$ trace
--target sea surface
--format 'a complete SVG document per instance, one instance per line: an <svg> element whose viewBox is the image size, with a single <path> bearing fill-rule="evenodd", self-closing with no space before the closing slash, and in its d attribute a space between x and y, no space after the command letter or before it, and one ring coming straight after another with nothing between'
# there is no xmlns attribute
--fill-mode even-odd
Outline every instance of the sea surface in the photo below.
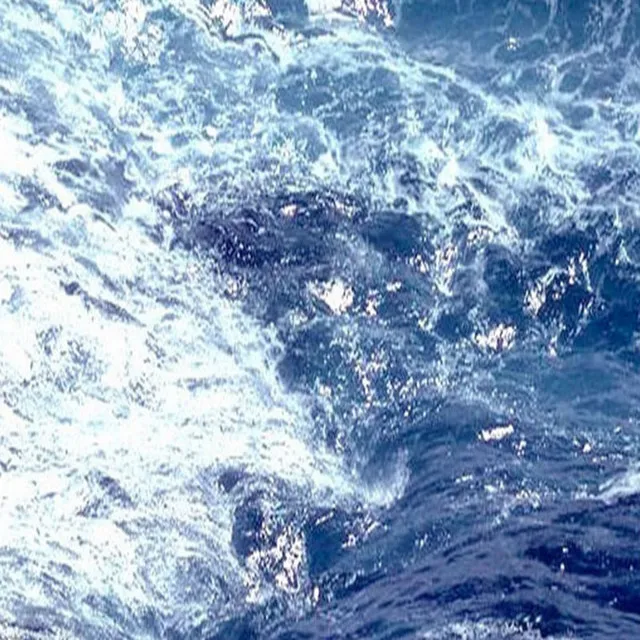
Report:
<svg viewBox="0 0 640 640"><path fill-rule="evenodd" d="M495 639L640 639L640 4L635 0L0 0L0 639L11 640Z"/></svg>

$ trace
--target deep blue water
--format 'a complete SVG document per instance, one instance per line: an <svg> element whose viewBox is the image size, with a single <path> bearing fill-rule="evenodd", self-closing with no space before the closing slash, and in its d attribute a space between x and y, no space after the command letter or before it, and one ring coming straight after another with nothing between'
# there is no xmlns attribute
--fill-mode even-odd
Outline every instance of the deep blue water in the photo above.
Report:
<svg viewBox="0 0 640 640"><path fill-rule="evenodd" d="M397 638L638 638L640 623L640 6L630 0L343 0L0 0L0 580L0 637L104 639Z"/></svg>

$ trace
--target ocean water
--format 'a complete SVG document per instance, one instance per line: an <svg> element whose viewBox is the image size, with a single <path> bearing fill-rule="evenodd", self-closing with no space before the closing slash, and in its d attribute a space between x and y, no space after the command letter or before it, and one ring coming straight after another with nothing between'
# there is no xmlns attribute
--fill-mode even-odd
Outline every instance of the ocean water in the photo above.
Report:
<svg viewBox="0 0 640 640"><path fill-rule="evenodd" d="M640 4L628 0L0 0L0 638L27 640L381 639L639 638L640 628Z"/></svg>

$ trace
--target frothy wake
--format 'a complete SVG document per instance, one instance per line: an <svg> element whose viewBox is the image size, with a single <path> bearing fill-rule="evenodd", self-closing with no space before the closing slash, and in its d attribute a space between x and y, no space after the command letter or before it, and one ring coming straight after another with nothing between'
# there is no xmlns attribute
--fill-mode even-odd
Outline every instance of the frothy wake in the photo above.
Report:
<svg viewBox="0 0 640 640"><path fill-rule="evenodd" d="M2 225L0 230L2 418L0 496L3 591L0 606L5 632L127 637L214 631L227 618L269 598L270 591L297 594L296 608L313 592L305 577L304 525L310 512L333 507L384 506L402 491L402 479L395 485L369 489L322 438L311 399L285 389L275 369L282 349L275 332L260 326L224 295L224 284L198 255L170 248L173 222L153 203L151 194L178 173L185 160L175 146L160 137L169 134L128 102L123 78L109 70L112 43L103 38L116 29L134 61L144 46L138 34L148 7L129 2L106 13L98 30L93 15L104 7L71 3L3 7L3 47L18 46L4 61L2 88ZM243 519L260 517L263 531L251 544L244 540Z"/></svg>

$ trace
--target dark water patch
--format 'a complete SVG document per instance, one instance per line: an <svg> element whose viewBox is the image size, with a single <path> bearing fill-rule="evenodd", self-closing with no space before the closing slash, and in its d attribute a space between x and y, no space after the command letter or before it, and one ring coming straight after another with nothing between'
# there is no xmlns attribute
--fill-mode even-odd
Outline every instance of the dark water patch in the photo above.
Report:
<svg viewBox="0 0 640 640"><path fill-rule="evenodd" d="M613 0L604 7L596 3L583 2L578 5L570 0L561 0L553 4L522 1L505 3L494 0L456 2L454 6L438 0L417 1L410 0L402 3L398 24L398 33L401 38L416 41L453 39L463 45L469 44L477 51L493 51L496 45L502 48L507 60L519 59L528 61L539 59L550 52L583 51L593 46L597 50L605 50L609 56L637 55L633 44L640 28L640 13L636 7L621 0ZM508 45L509 38L513 38L512 45Z"/></svg>
<svg viewBox="0 0 640 640"><path fill-rule="evenodd" d="M60 282L60 285L68 296L79 296L88 308L93 308L108 317L115 318L123 322L136 324L140 324L138 320L131 314L119 305L114 302L93 296L86 292L77 281L71 281L69 282Z"/></svg>
<svg viewBox="0 0 640 640"><path fill-rule="evenodd" d="M603 637L616 627L626 637L632 637L639 622L633 607L637 606L638 582L634 567L638 550L632 535L637 527L628 511L632 504L607 507L583 502L543 510L528 518L513 520L507 525L477 536L461 535L457 542L446 544L440 549L425 550L425 557L405 569L386 576L378 574L373 582L359 578L360 587L345 594L306 621L290 624L289 628L316 631L319 636L358 637L362 619L377 621L372 637L379 638L404 627L409 619L420 629L436 629L443 619L465 621L507 620L537 629L542 635L565 634L594 638ZM547 541L556 538L556 544Z"/></svg>
<svg viewBox="0 0 640 640"><path fill-rule="evenodd" d="M87 478L88 485L93 489L92 496L84 507L78 511L78 515L89 518L102 518L108 515L113 509L120 508L124 509L131 508L134 504L131 498L117 481L117 480L103 473L96 472L90 474Z"/></svg>

